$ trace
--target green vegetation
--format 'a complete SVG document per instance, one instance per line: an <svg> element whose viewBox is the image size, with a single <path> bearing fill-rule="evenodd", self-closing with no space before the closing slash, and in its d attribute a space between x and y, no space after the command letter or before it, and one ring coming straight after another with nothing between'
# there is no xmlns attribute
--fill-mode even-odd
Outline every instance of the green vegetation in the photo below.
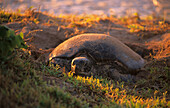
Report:
<svg viewBox="0 0 170 108"><path fill-rule="evenodd" d="M0 65L1 63L0 70L0 95L1 107L5 108L6 107L46 107L53 107L51 108L60 107L88 107L88 104L85 103L80 101L73 97L68 93L64 93L63 91L58 88L54 86L52 87L48 87L41 79L43 74L41 74L40 69L36 69L35 64L34 62L28 61L32 59L31 58L30 59L27 51L27 53L15 48L26 48L26 46L22 38L23 34L21 32L20 35L15 35L14 31L11 30L5 26L1 26L0 28L1 38L0 42L1 46L1 58ZM14 56L10 59L9 60L9 56L13 55L14 51L16 56ZM53 69L52 73L53 72L58 71ZM45 68L48 69L48 67ZM45 70L48 71L50 70Z"/></svg>
<svg viewBox="0 0 170 108"><path fill-rule="evenodd" d="M124 17L119 19L120 22L119 23L124 25L130 29L129 32L132 33L136 33L138 37L139 36L140 36L144 38L149 38L153 36L154 35L160 34L164 33L168 31L170 26L169 25L166 21L165 23L165 20L161 19L159 19L151 15L144 18L140 18L139 14L138 13L134 13L134 15L129 17Z"/></svg>
<svg viewBox="0 0 170 108"><path fill-rule="evenodd" d="M100 96L101 94L105 96L106 96L106 100L110 101L114 104L116 105L117 104L121 106L121 107L125 107L126 106L128 108L134 107L135 108L141 107L139 108L151 107L155 108L156 107L167 107L166 96L167 92L163 93L163 98L161 99L158 97L156 95L158 91L151 91L154 92L154 97L150 98L145 98L144 100L141 96L137 96L138 94L135 95L136 91L134 87L134 90L130 90L126 89L125 85L122 83L117 82L117 84L114 82L109 81L105 79L101 79L90 77L91 78L87 77L87 78L79 76L73 78L73 73L69 72L71 73L68 73L68 77L69 77L73 84L79 87L85 86L86 88L87 89L94 93L95 93ZM149 90L149 93L151 89L147 90L143 90L143 93L146 93L145 96L146 97L148 93Z"/></svg>
<svg viewBox="0 0 170 108"><path fill-rule="evenodd" d="M19 9L16 13L14 12L9 12L4 10L0 8L0 24L6 23L19 21L24 22L31 21L37 24L38 23L40 22L35 17L34 13L35 9L32 8L34 7L31 7L27 9L24 14L21 14Z"/></svg>
<svg viewBox="0 0 170 108"><path fill-rule="evenodd" d="M28 47L24 44L25 42L23 40L23 33L18 34L20 35L15 35L15 32L14 31L9 29L8 27L4 26L0 26L0 47L1 45L0 50L0 60L5 61L9 59L9 56L11 56L15 48L26 48Z"/></svg>
<svg viewBox="0 0 170 108"><path fill-rule="evenodd" d="M5 23L12 22L17 20L21 18L22 17L18 14L20 13L10 13L5 11L1 9L0 10L0 24Z"/></svg>
<svg viewBox="0 0 170 108"><path fill-rule="evenodd" d="M72 96L68 93L62 92L64 91L55 86L47 86L47 85L42 79L43 75L40 70L35 67L36 64L33 62L31 62L28 53L23 52L22 50L18 50L16 56L5 64L1 65L0 72L0 95L1 107L5 108L6 107L14 107L12 108L21 107L44 107L44 108L48 107L52 108L61 107L86 107L89 105L88 104L77 99Z"/></svg>

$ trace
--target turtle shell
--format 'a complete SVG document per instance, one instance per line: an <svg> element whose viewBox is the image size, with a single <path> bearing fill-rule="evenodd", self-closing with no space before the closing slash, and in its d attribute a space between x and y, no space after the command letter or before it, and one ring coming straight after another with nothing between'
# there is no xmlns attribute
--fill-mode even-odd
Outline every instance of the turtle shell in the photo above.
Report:
<svg viewBox="0 0 170 108"><path fill-rule="evenodd" d="M119 61L130 69L138 69L144 66L145 63L143 58L127 46L117 39L111 36L103 34L82 34L80 35L75 36L71 38L70 38L59 45L51 52L49 56L49 60L51 60L54 58L72 58L79 53L83 51L87 52L93 59L98 62L105 61L112 61L117 60Z"/></svg>

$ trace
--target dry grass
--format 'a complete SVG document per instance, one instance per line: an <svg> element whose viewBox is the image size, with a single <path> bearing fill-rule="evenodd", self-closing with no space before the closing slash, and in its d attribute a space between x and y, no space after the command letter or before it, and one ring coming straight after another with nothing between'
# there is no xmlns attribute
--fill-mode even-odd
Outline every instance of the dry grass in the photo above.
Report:
<svg viewBox="0 0 170 108"><path fill-rule="evenodd" d="M169 23L168 23L162 19L152 16L148 16L144 18L140 18L140 16L136 13L134 13L134 16L121 18L119 20L120 22L119 23L124 25L130 29L130 31L128 32L133 33L137 33L137 35L142 37L145 38L149 38L153 36L158 34L162 34L168 31L169 29L170 31L170 27Z"/></svg>
<svg viewBox="0 0 170 108"><path fill-rule="evenodd" d="M162 40L155 41L151 41L151 42L147 44L149 49L153 49L153 54L155 54L151 56L156 59L166 58L164 57L169 57L170 55L170 33L169 33L165 35L164 36Z"/></svg>

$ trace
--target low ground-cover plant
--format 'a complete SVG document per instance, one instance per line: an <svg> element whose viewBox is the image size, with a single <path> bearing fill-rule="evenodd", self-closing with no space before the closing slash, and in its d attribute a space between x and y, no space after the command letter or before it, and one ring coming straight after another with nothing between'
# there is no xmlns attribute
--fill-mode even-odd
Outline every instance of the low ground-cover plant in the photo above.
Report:
<svg viewBox="0 0 170 108"><path fill-rule="evenodd" d="M19 9L17 12L10 12L3 10L5 9L0 8L0 24L12 22L20 21L26 23L24 22L31 21L37 24L39 23L38 19L34 16L36 16L35 13L37 12L34 12L38 9L36 9L31 6L30 8L26 9L24 13L22 14L21 14Z"/></svg>
<svg viewBox="0 0 170 108"><path fill-rule="evenodd" d="M170 29L170 26L168 22L164 21L165 20L152 16L148 16L143 18L139 18L141 17L137 14L134 14L134 16L120 18L118 21L119 21L119 23L123 24L127 27L129 28L129 32L133 33L137 33L137 35L145 38L149 38L153 36L153 35L162 34L166 32Z"/></svg>
<svg viewBox="0 0 170 108"><path fill-rule="evenodd" d="M4 10L0 8L0 24L3 23L12 22L18 19L20 19L21 16L17 13L12 13L5 11Z"/></svg>
<svg viewBox="0 0 170 108"><path fill-rule="evenodd" d="M85 106L83 107L88 107L88 104L71 96L69 93L66 93L54 86L52 87L48 87L46 83L42 80L42 76L51 74L53 75L60 74L58 71L46 66L45 67L44 73L43 75L41 71L42 67L38 69L36 66L41 64L36 64L31 58L29 54L26 50L22 50L19 48L26 48L25 42L23 40L23 35L21 32L19 35L15 35L14 31L5 26L0 26L0 79L0 107L2 108L7 107L11 107L15 108L20 107L47 107L51 108L62 107L75 107L79 108ZM52 73L56 73L57 74L52 74Z"/></svg>
<svg viewBox="0 0 170 108"><path fill-rule="evenodd" d="M169 107L169 103L166 99L167 92L163 93L162 98L156 96L156 95L158 91L154 91L155 96L154 97L146 98L145 99L139 96L132 95L127 92L129 92L124 86L124 84L120 84L117 81L118 85L116 88L115 84L111 83L104 84L105 80L101 79L101 80L97 78L89 77L84 77L78 76L73 78L73 73L75 72L70 72L69 71L68 76L73 83L80 86L81 85L85 86L93 92L98 94L99 95L104 95L108 100L117 105L121 105L119 106L124 107L132 108L130 107L140 108L151 107L153 108L158 107L156 108L163 107ZM146 90L142 91L145 92L145 91Z"/></svg>
<svg viewBox="0 0 170 108"><path fill-rule="evenodd" d="M72 96L68 93L65 92L61 89L55 86L57 85L52 86L48 86L42 79L45 74L49 75L49 72L43 72L46 74L41 73L41 68L38 64L34 62L28 52L22 51L23 50L19 50L17 51L16 52L16 56L11 59L7 64L4 64L0 65L0 106L1 108L10 107L16 108L20 107L24 107L51 108L79 108L85 107L84 108L88 107L88 103L82 101Z"/></svg>
<svg viewBox="0 0 170 108"><path fill-rule="evenodd" d="M5 26L0 26L0 60L4 61L9 60L15 48L27 48L23 39L23 33L18 34L20 35L15 35L15 32L9 28Z"/></svg>

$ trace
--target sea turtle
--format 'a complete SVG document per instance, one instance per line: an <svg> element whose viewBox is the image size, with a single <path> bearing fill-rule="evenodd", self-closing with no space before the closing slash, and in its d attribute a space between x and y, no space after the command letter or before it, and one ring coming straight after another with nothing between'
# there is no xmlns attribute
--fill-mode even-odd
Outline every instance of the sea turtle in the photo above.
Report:
<svg viewBox="0 0 170 108"><path fill-rule="evenodd" d="M71 70L76 72L74 73L79 74L85 74L89 72L95 63L107 63L109 62L114 63L115 60L117 60L125 66L126 66L128 70L131 70L126 74L134 74L134 70L136 70L142 68L145 64L145 62L143 58L127 46L117 39L115 37L104 34L97 34L93 33L95 34L83 34L75 36L71 38L70 38L59 45L50 53L49 57L49 61L54 64L58 64L63 66L66 65L71 65ZM61 63L65 63L64 65Z"/></svg>

